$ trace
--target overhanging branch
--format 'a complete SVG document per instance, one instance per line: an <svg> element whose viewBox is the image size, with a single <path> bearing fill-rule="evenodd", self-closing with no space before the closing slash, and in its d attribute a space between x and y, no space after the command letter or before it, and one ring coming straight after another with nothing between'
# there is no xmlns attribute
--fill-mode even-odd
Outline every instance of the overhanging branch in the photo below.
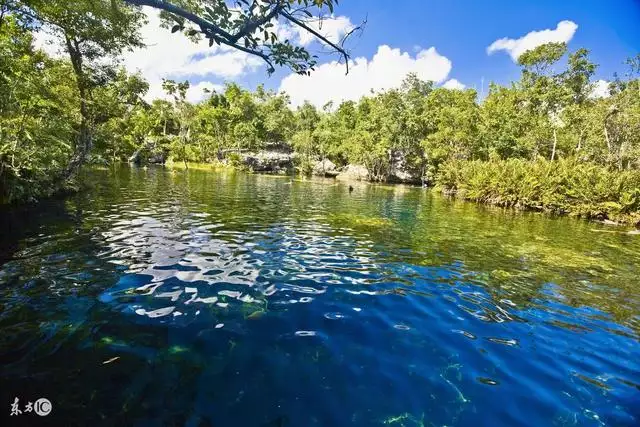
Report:
<svg viewBox="0 0 640 427"><path fill-rule="evenodd" d="M199 26L203 32L206 30L232 41L233 37L232 35L218 26L210 22L191 12L164 0L123 0L126 2L133 5L142 6L147 6L165 11L181 17Z"/></svg>
<svg viewBox="0 0 640 427"><path fill-rule="evenodd" d="M346 70L346 74L350 73L349 72L349 55L344 48L334 43L329 40L324 36L315 30L285 11L283 11L279 14L291 22L309 32L315 36L321 41L325 43L336 50L343 57L345 61Z"/></svg>
<svg viewBox="0 0 640 427"><path fill-rule="evenodd" d="M167 0L123 0L127 3L137 6L146 6L165 11L189 21L199 27L201 32L208 38L213 41L261 58L269 65L270 72L274 69L270 55L262 50L254 49L238 44L239 40L252 34L260 27L275 18L282 17L297 26L311 33L322 42L334 49L344 58L347 75L349 71L349 54L342 46L344 40L339 44L333 42L287 11L286 7L290 3L286 0L275 0L271 2L275 5L269 12L254 19L249 18L243 26L234 34L192 12L174 4ZM359 26L349 32L349 35L355 31Z"/></svg>

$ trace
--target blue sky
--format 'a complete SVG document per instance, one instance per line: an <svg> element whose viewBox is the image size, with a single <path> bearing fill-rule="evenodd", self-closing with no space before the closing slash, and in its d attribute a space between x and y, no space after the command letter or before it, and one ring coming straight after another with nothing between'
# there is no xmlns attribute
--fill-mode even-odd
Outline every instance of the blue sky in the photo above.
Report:
<svg viewBox="0 0 640 427"><path fill-rule="evenodd" d="M158 26L158 21L152 10L147 9L150 22L142 30L149 47L126 56L124 64L131 71L140 70L153 86L148 97L161 96L161 78L192 81L190 96L193 101L203 98L203 88L220 89L224 81L233 81L252 89L262 82L268 88L287 91L295 107L307 98L320 107L328 100L356 99L370 92L396 87L407 72L415 72L421 77L453 88L474 87L479 90L483 78L485 90L491 80L503 84L519 78L520 69L515 63L518 52L546 41L567 41L571 51L584 46L591 50L591 59L600 65L596 78L610 81L615 71L626 72L623 60L640 52L640 0L508 0L485 1L462 0L448 1L416 0L341 0L333 17L324 24L322 31L336 38L367 17L368 22L365 31L348 43L354 62L351 75L344 77L344 67L330 62L336 58L320 55L321 65L311 78L303 78L281 69L268 78L266 68L260 60L235 51L209 47L205 44L195 45L179 34L171 34ZM283 25L279 30L314 52L321 50L321 45ZM510 39L499 44L513 49L497 50L488 55L487 48L499 39Z"/></svg>
<svg viewBox="0 0 640 427"><path fill-rule="evenodd" d="M609 79L614 71L623 69L622 63L625 58L640 53L640 0L507 0L491 1L457 0L451 1L411 0L404 1L360 0L342 0L338 12L351 18L354 23L360 18L368 15L367 29L353 51L354 55L370 57L381 43L409 51L416 45L424 47L435 46L439 52L450 59L453 64L451 76L469 86L480 83L481 77L503 83L519 77L519 69L506 54L487 55L486 48L494 41L503 37L518 38L532 31L553 28L562 20L574 21L579 26L569 45L570 49L585 47L590 49L593 61L599 64L598 78ZM398 4L402 4L402 8L398 10Z"/></svg>

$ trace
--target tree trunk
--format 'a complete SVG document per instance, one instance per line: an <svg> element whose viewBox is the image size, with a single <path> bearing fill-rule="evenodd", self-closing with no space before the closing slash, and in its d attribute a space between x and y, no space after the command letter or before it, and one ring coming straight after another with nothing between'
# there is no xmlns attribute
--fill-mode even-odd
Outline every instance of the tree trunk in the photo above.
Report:
<svg viewBox="0 0 640 427"><path fill-rule="evenodd" d="M612 153L612 147L610 137L607 126L608 122L611 117L619 112L618 107L615 105L611 105L613 106L610 106L608 111L604 119L604 123L603 124L605 139L607 144L608 150L608 154L611 155Z"/></svg>
<svg viewBox="0 0 640 427"><path fill-rule="evenodd" d="M608 133L606 120L605 119L604 128L604 132L606 143L607 143L608 153L611 154L611 145L610 138Z"/></svg>
<svg viewBox="0 0 640 427"><path fill-rule="evenodd" d="M557 143L557 133L555 127L553 130L554 141L552 151L551 160L552 162L555 158Z"/></svg>
<svg viewBox="0 0 640 427"><path fill-rule="evenodd" d="M188 165L186 157L187 151L186 153L186 148L187 142L190 138L190 127L187 127L186 133L183 136L182 141L183 161L186 170L188 170Z"/></svg>
<svg viewBox="0 0 640 427"><path fill-rule="evenodd" d="M618 154L618 168L621 172L623 169L623 158L625 151L625 145L624 138L620 146Z"/></svg>
<svg viewBox="0 0 640 427"><path fill-rule="evenodd" d="M584 129L581 129L579 137L578 144L576 148L576 152L578 152L581 150L582 146L582 142L584 134Z"/></svg>
<svg viewBox="0 0 640 427"><path fill-rule="evenodd" d="M76 174L81 166L84 164L92 146L91 120L88 103L89 90L83 68L83 60L78 41L65 35L66 44L72 65L80 98L80 110L81 120L72 157L62 175L63 180L67 180Z"/></svg>

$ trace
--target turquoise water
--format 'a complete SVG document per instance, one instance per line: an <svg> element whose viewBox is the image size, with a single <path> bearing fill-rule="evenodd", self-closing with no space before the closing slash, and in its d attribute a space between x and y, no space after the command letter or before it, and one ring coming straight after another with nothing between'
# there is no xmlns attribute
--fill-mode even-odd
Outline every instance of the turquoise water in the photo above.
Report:
<svg viewBox="0 0 640 427"><path fill-rule="evenodd" d="M640 237L619 229L570 219L490 209L447 200L424 189L356 184L351 193L347 184L235 173L126 169L90 173L91 189L66 199L48 201L36 207L3 211L0 235L0 379L3 417L27 424L168 426L583 426L627 426L640 425ZM46 396L54 409L46 418L31 414L8 417L15 396L24 402Z"/></svg>

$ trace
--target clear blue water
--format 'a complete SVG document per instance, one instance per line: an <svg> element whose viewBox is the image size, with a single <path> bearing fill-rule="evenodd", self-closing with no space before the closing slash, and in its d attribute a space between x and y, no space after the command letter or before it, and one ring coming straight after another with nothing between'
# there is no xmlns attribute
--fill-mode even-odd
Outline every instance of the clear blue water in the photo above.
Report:
<svg viewBox="0 0 640 427"><path fill-rule="evenodd" d="M447 200L424 189L356 184L352 193L347 184L221 172L124 169L91 173L92 189L65 199L45 202L35 207L5 210L0 216L0 379L3 417L27 424L169 426L627 426L640 425L640 237L620 229L569 219L497 210ZM47 418L25 415L8 418L14 397L25 401L47 396L54 408Z"/></svg>

